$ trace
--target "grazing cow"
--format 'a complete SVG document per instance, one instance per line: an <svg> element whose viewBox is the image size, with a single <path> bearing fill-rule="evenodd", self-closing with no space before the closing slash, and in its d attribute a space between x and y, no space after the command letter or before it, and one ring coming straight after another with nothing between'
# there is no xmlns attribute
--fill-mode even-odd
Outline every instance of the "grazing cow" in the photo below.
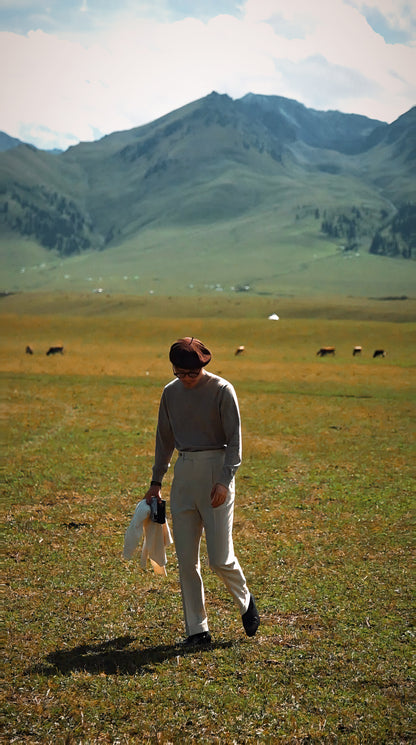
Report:
<svg viewBox="0 0 416 745"><path fill-rule="evenodd" d="M362 351L362 347L360 346L355 346L353 349L353 356L360 355Z"/></svg>
<svg viewBox="0 0 416 745"><path fill-rule="evenodd" d="M245 349L246 348L242 345L236 349L235 354L237 356L243 353L244 353Z"/></svg>
<svg viewBox="0 0 416 745"><path fill-rule="evenodd" d="M335 355L335 347L322 347L317 351L317 356L319 356L323 357L327 355Z"/></svg>
<svg viewBox="0 0 416 745"><path fill-rule="evenodd" d="M46 353L47 356L52 355L58 354L63 354L64 352L64 347L62 346L51 346Z"/></svg>
<svg viewBox="0 0 416 745"><path fill-rule="evenodd" d="M27 345L25 350L26 354L32 355L33 353L33 351L29 345Z"/></svg>
<svg viewBox="0 0 416 745"><path fill-rule="evenodd" d="M373 358L382 357L384 358L386 355L386 351L385 353L384 349L376 349L373 354Z"/></svg>

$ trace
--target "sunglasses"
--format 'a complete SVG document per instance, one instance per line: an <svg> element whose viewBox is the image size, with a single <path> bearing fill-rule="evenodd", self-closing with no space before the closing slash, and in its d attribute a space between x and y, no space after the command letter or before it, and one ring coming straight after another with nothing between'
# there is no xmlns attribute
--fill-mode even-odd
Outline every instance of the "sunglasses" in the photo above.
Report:
<svg viewBox="0 0 416 745"><path fill-rule="evenodd" d="M173 371L175 376L179 378L180 379L187 377L194 379L198 377L200 373L200 369L196 369L198 370L178 371Z"/></svg>

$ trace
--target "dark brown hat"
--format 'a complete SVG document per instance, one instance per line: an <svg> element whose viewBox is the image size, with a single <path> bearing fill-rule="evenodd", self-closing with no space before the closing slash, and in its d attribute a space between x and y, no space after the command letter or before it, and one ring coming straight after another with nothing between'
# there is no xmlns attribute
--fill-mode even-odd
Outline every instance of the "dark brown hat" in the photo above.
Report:
<svg viewBox="0 0 416 745"><path fill-rule="evenodd" d="M169 354L169 358L172 364L183 369L199 369L209 363L211 359L211 353L200 340L193 337L185 337L180 339L171 346Z"/></svg>

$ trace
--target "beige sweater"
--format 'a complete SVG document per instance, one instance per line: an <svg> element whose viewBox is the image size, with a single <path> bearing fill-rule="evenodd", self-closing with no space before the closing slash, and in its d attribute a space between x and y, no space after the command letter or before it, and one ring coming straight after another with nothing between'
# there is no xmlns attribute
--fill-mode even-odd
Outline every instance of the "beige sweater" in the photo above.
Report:
<svg viewBox="0 0 416 745"><path fill-rule="evenodd" d="M172 455L175 448L179 451L198 451L225 448L225 459L220 482L228 487L241 462L241 426L238 402L234 388L227 380L205 371L201 380L195 388L188 389L177 379L173 380L164 388L160 403L156 439L155 458L152 479L161 482L169 466Z"/></svg>

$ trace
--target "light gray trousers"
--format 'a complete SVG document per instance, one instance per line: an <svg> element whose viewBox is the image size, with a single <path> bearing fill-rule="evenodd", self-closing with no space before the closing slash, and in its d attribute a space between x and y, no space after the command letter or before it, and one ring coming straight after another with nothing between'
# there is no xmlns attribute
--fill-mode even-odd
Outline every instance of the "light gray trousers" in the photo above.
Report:
<svg viewBox="0 0 416 745"><path fill-rule="evenodd" d="M188 636L208 630L208 624L205 606L204 588L200 568L200 543L204 528L210 568L218 574L235 600L241 615L248 609L250 595L245 578L234 552L232 533L235 489L233 480L229 488L227 498L224 504L216 508L211 507L210 495L212 487L219 479L224 459L224 450L216 451L181 452L176 462L170 500L173 534L178 562L186 631Z"/></svg>

